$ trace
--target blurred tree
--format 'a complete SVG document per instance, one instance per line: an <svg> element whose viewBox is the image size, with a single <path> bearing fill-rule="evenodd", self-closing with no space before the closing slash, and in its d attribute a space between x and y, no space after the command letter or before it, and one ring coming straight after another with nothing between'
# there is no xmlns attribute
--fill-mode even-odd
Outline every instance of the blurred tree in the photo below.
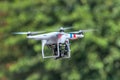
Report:
<svg viewBox="0 0 120 80"><path fill-rule="evenodd" d="M119 35L120 29L120 1L118 0L0 0L0 56L0 80L59 80L114 80L120 80L120 39ZM41 54L41 41L27 40L25 36L13 35L10 33L18 31L35 31L54 30L61 26L73 26L74 30L85 29L89 29L91 28L99 30L91 33L86 33L84 39L79 40L71 41L72 44L71 49L71 58L69 59L56 60L52 59L42 59Z"/></svg>

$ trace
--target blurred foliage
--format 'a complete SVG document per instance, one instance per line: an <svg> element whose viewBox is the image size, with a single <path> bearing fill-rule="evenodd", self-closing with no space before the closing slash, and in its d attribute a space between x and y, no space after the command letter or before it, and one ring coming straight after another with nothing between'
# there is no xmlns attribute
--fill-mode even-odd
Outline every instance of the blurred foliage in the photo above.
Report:
<svg viewBox="0 0 120 80"><path fill-rule="evenodd" d="M119 80L120 78L120 36L119 38L120 32L120 0L0 0L0 80ZM42 59L41 54L41 41L28 40L25 36L19 35L12 35L11 32L22 31L42 31L46 30L49 31L57 29L62 26L73 26L73 30L86 29L97 29L98 31L90 33L85 33L85 38L73 41L71 41L71 59L62 59L58 60L50 59Z"/></svg>

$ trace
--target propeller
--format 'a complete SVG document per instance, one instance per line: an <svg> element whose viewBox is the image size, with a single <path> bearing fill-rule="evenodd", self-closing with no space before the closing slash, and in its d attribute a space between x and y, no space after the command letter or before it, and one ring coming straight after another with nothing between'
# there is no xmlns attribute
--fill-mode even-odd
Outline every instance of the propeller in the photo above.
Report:
<svg viewBox="0 0 120 80"><path fill-rule="evenodd" d="M32 32L28 31L30 32L13 32L13 34L31 34L31 35L35 34L44 33L45 31L36 32Z"/></svg>
<svg viewBox="0 0 120 80"><path fill-rule="evenodd" d="M63 31L64 33L64 31L72 28L73 27L64 27L66 28L62 27L58 30L61 32Z"/></svg>
<svg viewBox="0 0 120 80"><path fill-rule="evenodd" d="M66 28L62 27L59 29L62 29L67 30L73 28L71 27L64 27Z"/></svg>
<svg viewBox="0 0 120 80"><path fill-rule="evenodd" d="M87 32L98 31L95 29L88 29L86 30L81 30L73 32L69 32L72 33L82 33L80 32L84 33Z"/></svg>

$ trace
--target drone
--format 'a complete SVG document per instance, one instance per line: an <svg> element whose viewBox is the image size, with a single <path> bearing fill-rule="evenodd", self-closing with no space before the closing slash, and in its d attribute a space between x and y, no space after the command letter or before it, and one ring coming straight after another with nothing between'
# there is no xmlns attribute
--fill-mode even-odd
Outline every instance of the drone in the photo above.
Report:
<svg viewBox="0 0 120 80"><path fill-rule="evenodd" d="M84 33L85 32L94 31L93 29L83 30L76 31L67 33L64 31L72 28L70 27L65 28L61 27L58 31L54 32L45 33L43 32L15 32L12 34L26 34L28 39L41 40L42 44L42 57L45 58L53 58L57 59L62 58L69 58L71 57L70 53L71 55L70 51L71 53L70 44L70 40L75 40L81 38L85 37L84 36L83 32ZM48 56L45 55L44 50L45 46L49 47L52 51L52 55Z"/></svg>

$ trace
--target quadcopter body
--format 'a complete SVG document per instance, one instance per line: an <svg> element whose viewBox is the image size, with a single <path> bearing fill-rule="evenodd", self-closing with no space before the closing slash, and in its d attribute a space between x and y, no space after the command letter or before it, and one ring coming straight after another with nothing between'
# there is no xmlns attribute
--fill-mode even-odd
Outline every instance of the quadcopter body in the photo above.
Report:
<svg viewBox="0 0 120 80"><path fill-rule="evenodd" d="M81 30L73 32L66 33L63 31L70 28L65 28L61 27L58 32L53 32L41 34L38 34L42 32L14 32L14 34L27 34L27 38L30 39L41 40L42 44L42 57L45 58L56 58L54 59L63 58L70 58L70 50L71 52L70 47L69 39L70 40L72 40L82 38L84 37L83 33L86 32L91 31L93 30ZM50 56L46 56L44 52L44 50L45 46L50 47L48 48L52 49L53 54Z"/></svg>

